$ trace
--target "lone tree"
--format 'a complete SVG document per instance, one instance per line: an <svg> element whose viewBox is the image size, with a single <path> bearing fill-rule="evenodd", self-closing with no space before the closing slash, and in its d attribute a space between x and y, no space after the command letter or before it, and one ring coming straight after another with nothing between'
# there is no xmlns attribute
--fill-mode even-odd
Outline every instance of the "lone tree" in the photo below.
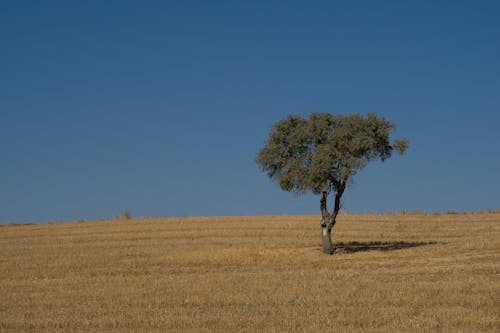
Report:
<svg viewBox="0 0 500 333"><path fill-rule="evenodd" d="M327 113L312 113L307 119L297 116L289 116L275 124L270 131L269 136L256 158L256 162L265 173L273 180L278 182L282 190L291 191L302 194L310 190L315 194L320 195L322 248L324 253L333 254L334 250L331 237L331 231L336 222L336 218L341 207L341 198L350 179L370 162L379 159L383 161L390 157L394 151L404 154L409 142L405 139L390 141L390 135L395 129L395 125L384 118L371 113L364 116L359 114L341 115L334 115ZM334 195L333 211L329 212L327 208L327 199L329 194Z"/></svg>

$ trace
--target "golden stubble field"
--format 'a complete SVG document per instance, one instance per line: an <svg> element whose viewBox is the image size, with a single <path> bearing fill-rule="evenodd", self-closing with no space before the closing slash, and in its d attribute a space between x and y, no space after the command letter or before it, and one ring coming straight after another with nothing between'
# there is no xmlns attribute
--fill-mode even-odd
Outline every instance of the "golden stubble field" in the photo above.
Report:
<svg viewBox="0 0 500 333"><path fill-rule="evenodd" d="M328 256L320 253L319 216L277 216L154 218L54 224L0 226L0 332L326 332L500 332L500 213L480 214L444 214L340 215L334 233L334 241L339 247L336 255Z"/></svg>

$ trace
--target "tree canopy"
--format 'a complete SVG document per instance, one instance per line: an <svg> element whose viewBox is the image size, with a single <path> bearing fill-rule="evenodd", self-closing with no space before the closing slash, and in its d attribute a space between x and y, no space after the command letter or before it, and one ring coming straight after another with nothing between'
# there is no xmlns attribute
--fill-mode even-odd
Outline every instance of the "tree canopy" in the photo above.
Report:
<svg viewBox="0 0 500 333"><path fill-rule="evenodd" d="M303 193L309 190L316 194L322 193L325 188L330 192L337 189L352 176L372 161L378 159L384 161L395 151L402 154L408 146L407 140L394 140L391 144L390 139L391 132L395 130L395 125L382 117L377 117L374 113L369 113L365 116L359 114L341 115L333 115L329 113L312 113L307 119L300 116L289 116L274 125L264 146L259 152L256 158L257 163L268 175L272 179L278 182L282 190Z"/></svg>

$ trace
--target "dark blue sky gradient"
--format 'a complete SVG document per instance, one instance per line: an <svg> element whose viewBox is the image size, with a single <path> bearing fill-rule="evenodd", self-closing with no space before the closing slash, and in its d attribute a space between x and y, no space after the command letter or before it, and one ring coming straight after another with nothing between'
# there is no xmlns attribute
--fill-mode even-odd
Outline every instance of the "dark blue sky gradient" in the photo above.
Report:
<svg viewBox="0 0 500 333"><path fill-rule="evenodd" d="M0 5L0 221L35 221L107 218L126 210L137 216L289 214L318 213L319 199L311 195L300 197L280 190L261 173L253 161L272 124L289 114L375 112L398 124L397 136L409 138L411 146L406 155L371 165L358 174L344 196L344 208L350 212L420 210L430 212L450 210L467 211L500 207L500 19L499 1L349 1L283 2L273 1L87 1L11 1Z"/></svg>

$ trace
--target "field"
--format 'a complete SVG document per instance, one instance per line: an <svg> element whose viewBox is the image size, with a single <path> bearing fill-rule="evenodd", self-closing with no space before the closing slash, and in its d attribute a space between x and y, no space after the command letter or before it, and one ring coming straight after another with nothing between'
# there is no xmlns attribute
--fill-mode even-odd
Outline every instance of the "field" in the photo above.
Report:
<svg viewBox="0 0 500 333"><path fill-rule="evenodd" d="M319 216L277 216L153 218L82 222L0 226L0 332L312 332L500 332L500 213L416 215L415 214L361 215L341 214L334 230L334 242L338 247L334 256L320 254Z"/></svg>

